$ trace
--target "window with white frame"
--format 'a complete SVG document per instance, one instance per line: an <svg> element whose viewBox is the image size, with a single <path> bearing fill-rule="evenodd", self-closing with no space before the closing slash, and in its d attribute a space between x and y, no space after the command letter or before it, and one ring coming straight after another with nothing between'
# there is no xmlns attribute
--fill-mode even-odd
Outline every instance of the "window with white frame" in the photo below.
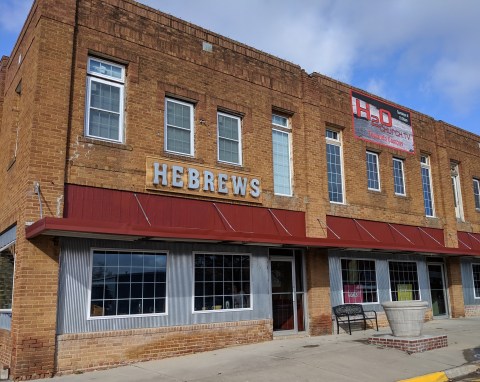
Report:
<svg viewBox="0 0 480 382"><path fill-rule="evenodd" d="M98 58L88 57L87 80L86 114L85 121L85 132L86 136L99 139L117 142L124 142L124 97L125 67L121 65L112 63Z"/></svg>
<svg viewBox="0 0 480 382"><path fill-rule="evenodd" d="M224 162L232 164L241 165L242 164L241 141L241 119L236 116L220 112L219 111L217 116L218 128L218 159L220 162Z"/></svg>
<svg viewBox="0 0 480 382"><path fill-rule="evenodd" d="M393 158L393 171L394 187L394 191L395 195L405 196L406 194L405 190L404 171L404 163L403 159Z"/></svg>
<svg viewBox="0 0 480 382"><path fill-rule="evenodd" d="M475 298L480 298L480 264L472 264L473 279L474 295Z"/></svg>
<svg viewBox="0 0 480 382"><path fill-rule="evenodd" d="M417 263L413 261L389 261L389 269L390 283L391 297L392 301L401 301L420 300L420 294L417 267Z"/></svg>
<svg viewBox="0 0 480 382"><path fill-rule="evenodd" d="M460 179L459 168L458 163L452 161L450 164L451 177L452 187L454 202L455 213L457 219L462 221L464 220L463 207L462 197L460 183Z"/></svg>
<svg viewBox="0 0 480 382"><path fill-rule="evenodd" d="M194 117L193 113L194 109L192 104L169 98L166 98L165 127L166 125L165 136L165 150L171 152L186 155L194 156Z"/></svg>
<svg viewBox="0 0 480 382"><path fill-rule="evenodd" d="M371 190L380 191L380 182L379 167L379 163L378 154L367 150L366 155L367 181L368 185L368 189Z"/></svg>
<svg viewBox="0 0 480 382"><path fill-rule="evenodd" d="M290 140L291 132L288 118L273 114L272 117L272 123L273 127L272 132L273 162L274 190L274 194L290 196L292 195L291 177L291 164L292 160L291 155L291 147Z"/></svg>
<svg viewBox="0 0 480 382"><path fill-rule="evenodd" d="M152 314L166 313L166 282L167 254L160 252L128 251L119 250L92 250L90 310L90 317L139 315Z"/></svg>
<svg viewBox="0 0 480 382"><path fill-rule="evenodd" d="M0 252L0 312L11 312L12 306L13 283L14 277L14 258L12 252L8 249Z"/></svg>
<svg viewBox="0 0 480 382"><path fill-rule="evenodd" d="M433 217L435 216L433 195L431 175L430 157L426 155L421 155L421 174L424 204L425 214L428 217Z"/></svg>
<svg viewBox="0 0 480 382"><path fill-rule="evenodd" d="M246 309L251 307L250 257L250 255L242 254L221 254L195 253L195 260L194 311L200 311Z"/></svg>
<svg viewBox="0 0 480 382"><path fill-rule="evenodd" d="M342 285L343 303L378 303L375 261L374 260L350 259L341 259L342 279Z"/></svg>
<svg viewBox="0 0 480 382"><path fill-rule="evenodd" d="M476 210L480 210L480 180L478 179L473 179L473 187L475 206Z"/></svg>
<svg viewBox="0 0 480 382"><path fill-rule="evenodd" d="M328 190L330 203L344 203L343 180L342 148L341 137L341 132L330 129L326 129L326 144L327 166Z"/></svg>

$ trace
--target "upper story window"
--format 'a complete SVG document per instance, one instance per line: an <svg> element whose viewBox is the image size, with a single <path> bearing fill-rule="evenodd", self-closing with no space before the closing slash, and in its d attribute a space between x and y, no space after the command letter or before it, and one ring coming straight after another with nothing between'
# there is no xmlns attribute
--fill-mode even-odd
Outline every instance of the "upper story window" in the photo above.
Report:
<svg viewBox="0 0 480 382"><path fill-rule="evenodd" d="M367 175L368 189L371 190L380 191L380 182L379 167L379 163L378 154L373 152L367 151L366 153Z"/></svg>
<svg viewBox="0 0 480 382"><path fill-rule="evenodd" d="M473 188L475 204L475 208L478 210L480 210L480 180L478 179L473 179Z"/></svg>
<svg viewBox="0 0 480 382"><path fill-rule="evenodd" d="M89 57L88 62L87 75L87 89L85 127L85 136L116 142L124 142L124 97L125 67L121 65L116 64L100 59Z"/></svg>
<svg viewBox="0 0 480 382"><path fill-rule="evenodd" d="M394 191L396 195L398 195L405 196L406 194L405 190L404 171L404 163L403 159L393 158L393 171L394 187Z"/></svg>
<svg viewBox="0 0 480 382"><path fill-rule="evenodd" d="M90 309L90 316L125 316L166 313L166 277L167 257L166 253L113 250L94 250L92 254Z"/></svg>
<svg viewBox="0 0 480 382"><path fill-rule="evenodd" d="M432 187L431 172L430 161L430 157L426 155L421 155L421 173L423 194L425 213L426 217L435 217L433 194Z"/></svg>
<svg viewBox="0 0 480 382"><path fill-rule="evenodd" d="M378 302L375 260L351 259L341 259L343 295L343 303L374 303Z"/></svg>
<svg viewBox="0 0 480 382"><path fill-rule="evenodd" d="M242 165L241 138L241 119L236 116L220 112L218 112L218 161L238 165Z"/></svg>
<svg viewBox="0 0 480 382"><path fill-rule="evenodd" d="M292 175L291 138L291 131L288 118L273 114L272 117L272 136L273 160L274 193L279 195L292 196Z"/></svg>
<svg viewBox="0 0 480 382"><path fill-rule="evenodd" d="M331 203L344 203L343 167L342 158L342 151L341 132L330 129L326 129L326 144L327 166L328 187L329 199Z"/></svg>
<svg viewBox="0 0 480 382"><path fill-rule="evenodd" d="M458 163L451 161L450 166L451 178L454 201L455 214L457 219L462 221L464 220L463 207L461 191L460 182L459 168Z"/></svg>
<svg viewBox="0 0 480 382"><path fill-rule="evenodd" d="M166 103L165 124L166 128L165 135L165 149L170 152L194 156L194 128L193 105L189 103L184 102L169 98L167 98Z"/></svg>
<svg viewBox="0 0 480 382"><path fill-rule="evenodd" d="M391 297L392 301L399 301L420 300L420 293L417 268L417 263L412 261L389 261L389 269L390 283Z"/></svg>

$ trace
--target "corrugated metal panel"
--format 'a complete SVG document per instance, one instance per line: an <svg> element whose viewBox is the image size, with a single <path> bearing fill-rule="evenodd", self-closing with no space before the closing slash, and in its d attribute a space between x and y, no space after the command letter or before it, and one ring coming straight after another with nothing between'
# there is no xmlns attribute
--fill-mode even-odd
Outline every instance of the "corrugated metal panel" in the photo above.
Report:
<svg viewBox="0 0 480 382"><path fill-rule="evenodd" d="M430 289L428 283L427 265L423 256L415 255L393 254L381 254L373 252L363 251L359 252L353 251L339 251L331 250L329 253L329 267L330 277L331 299L332 306L343 304L342 293L343 289L342 285L341 262L341 258L351 258L375 260L376 275L377 281L378 303L369 304L365 304L366 309L378 311L379 312L383 310L380 304L385 301L391 301L390 290L390 284L388 260L405 261L413 261L417 262L417 269L421 299L428 302L431 306L431 300Z"/></svg>
<svg viewBox="0 0 480 382"><path fill-rule="evenodd" d="M62 240L58 317L58 334L130 329L193 324L271 318L271 304L269 290L270 279L268 269L268 251L265 247L242 246L233 246L187 243L135 242L127 242L75 239L68 238ZM90 276L90 248L105 248L168 251L167 280L168 314L160 316L91 319L87 320ZM194 251L222 252L231 253L251 253L251 275L253 298L253 310L230 312L193 313L193 255Z"/></svg>
<svg viewBox="0 0 480 382"><path fill-rule="evenodd" d="M11 319L12 315L11 313L1 312L0 313L0 329L11 330Z"/></svg>
<svg viewBox="0 0 480 382"><path fill-rule="evenodd" d="M480 299L475 299L473 279L472 263L479 264L480 263L477 259L476 261L469 258L461 259L461 266L462 282L464 297L464 305L480 305Z"/></svg>
<svg viewBox="0 0 480 382"><path fill-rule="evenodd" d="M0 235L0 251L3 250L15 242L16 238L16 225L8 229L1 234Z"/></svg>

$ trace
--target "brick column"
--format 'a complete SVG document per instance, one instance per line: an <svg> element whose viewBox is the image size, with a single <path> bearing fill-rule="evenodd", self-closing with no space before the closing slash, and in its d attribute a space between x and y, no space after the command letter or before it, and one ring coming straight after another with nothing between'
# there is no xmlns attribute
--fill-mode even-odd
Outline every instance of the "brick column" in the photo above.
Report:
<svg viewBox="0 0 480 382"><path fill-rule="evenodd" d="M16 253L16 265L12 313L12 348L11 375L14 380L20 380L51 377L54 373L55 361L56 326L58 279L59 264L58 260L59 248L51 237L40 237L29 242L23 237L17 240Z"/></svg>
<svg viewBox="0 0 480 382"><path fill-rule="evenodd" d="M309 249L306 254L307 264L307 278L308 300L309 330L310 335L316 335L331 334L332 332L330 289L328 258L327 250Z"/></svg>
<svg viewBox="0 0 480 382"><path fill-rule="evenodd" d="M464 299L462 281L461 269L460 260L458 257L448 257L446 263L447 267L448 287L450 299L451 311L452 318L465 317L465 312Z"/></svg>

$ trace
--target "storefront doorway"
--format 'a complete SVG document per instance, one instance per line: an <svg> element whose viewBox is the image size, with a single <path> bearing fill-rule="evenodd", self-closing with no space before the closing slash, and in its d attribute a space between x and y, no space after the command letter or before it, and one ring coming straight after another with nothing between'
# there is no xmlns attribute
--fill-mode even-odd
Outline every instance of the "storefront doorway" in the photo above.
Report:
<svg viewBox="0 0 480 382"><path fill-rule="evenodd" d="M428 269L432 307L433 316L439 318L448 316L448 302L446 290L446 286L444 272L444 263L428 263Z"/></svg>
<svg viewBox="0 0 480 382"><path fill-rule="evenodd" d="M273 330L278 333L287 334L300 332L305 330L305 294L303 272L303 253L298 250L270 249L270 256L271 280Z"/></svg>

